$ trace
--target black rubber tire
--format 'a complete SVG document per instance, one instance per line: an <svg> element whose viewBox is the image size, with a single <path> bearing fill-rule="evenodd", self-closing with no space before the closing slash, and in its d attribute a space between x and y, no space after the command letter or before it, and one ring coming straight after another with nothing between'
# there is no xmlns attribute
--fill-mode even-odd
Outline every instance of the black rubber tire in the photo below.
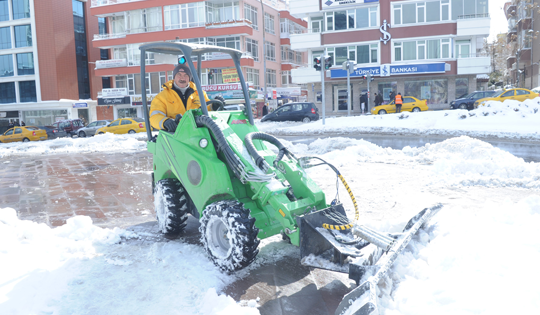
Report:
<svg viewBox="0 0 540 315"><path fill-rule="evenodd" d="M466 103L465 105L464 103L459 105L459 109L467 109Z"/></svg>
<svg viewBox="0 0 540 315"><path fill-rule="evenodd" d="M78 135L80 138L86 137L86 133L84 131L80 131Z"/></svg>
<svg viewBox="0 0 540 315"><path fill-rule="evenodd" d="M225 200L213 203L207 206L203 213L200 223L201 240L207 252L214 264L224 271L231 273L247 266L253 262L259 252L257 248L260 242L257 236L259 230L255 225L255 219L250 216L249 210L245 208L243 204L235 200ZM233 236L227 239L227 235Z"/></svg>
<svg viewBox="0 0 540 315"><path fill-rule="evenodd" d="M412 112L421 112L420 108L416 107L415 106L412 110Z"/></svg>
<svg viewBox="0 0 540 315"><path fill-rule="evenodd" d="M21 141L24 142L30 142L30 139L26 138L25 138Z"/></svg>
<svg viewBox="0 0 540 315"><path fill-rule="evenodd" d="M104 132L100 132L97 134L104 134Z"/></svg>
<svg viewBox="0 0 540 315"><path fill-rule="evenodd" d="M134 134L137 133L133 130L130 130L129 129L128 134Z"/></svg>
<svg viewBox="0 0 540 315"><path fill-rule="evenodd" d="M189 196L180 182L177 179L169 178L160 180L155 184L154 193L154 207L159 228L161 232L167 235L177 235L184 231L187 223L187 216L190 209Z"/></svg>
<svg viewBox="0 0 540 315"><path fill-rule="evenodd" d="M306 118L305 116L302 120L303 123L307 123L311 122L311 119L310 118L306 116Z"/></svg>
<svg viewBox="0 0 540 315"><path fill-rule="evenodd" d="M382 115L387 114L386 110L382 110L382 109L378 111L378 115Z"/></svg>

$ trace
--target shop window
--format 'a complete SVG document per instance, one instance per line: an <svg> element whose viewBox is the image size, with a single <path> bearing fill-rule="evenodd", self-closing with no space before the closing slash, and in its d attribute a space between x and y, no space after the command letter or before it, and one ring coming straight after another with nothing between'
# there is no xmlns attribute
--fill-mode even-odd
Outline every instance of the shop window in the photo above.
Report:
<svg viewBox="0 0 540 315"><path fill-rule="evenodd" d="M455 94L456 98L461 97L459 96L467 95L469 92L469 79L467 78L456 78L455 85Z"/></svg>
<svg viewBox="0 0 540 315"><path fill-rule="evenodd" d="M415 97L419 99L427 100L427 104L444 104L448 103L448 79L441 79L439 80L429 80L407 81L405 83L405 95Z"/></svg>
<svg viewBox="0 0 540 315"><path fill-rule="evenodd" d="M390 94L392 91L396 92L397 90L397 82L386 82L382 83L378 83L378 89L376 93L381 93L383 97L383 101L387 103L391 102L390 98Z"/></svg>
<svg viewBox="0 0 540 315"><path fill-rule="evenodd" d="M118 118L130 118L137 117L137 109L135 108L119 108L118 111ZM118 125L118 121L116 121L117 126Z"/></svg>

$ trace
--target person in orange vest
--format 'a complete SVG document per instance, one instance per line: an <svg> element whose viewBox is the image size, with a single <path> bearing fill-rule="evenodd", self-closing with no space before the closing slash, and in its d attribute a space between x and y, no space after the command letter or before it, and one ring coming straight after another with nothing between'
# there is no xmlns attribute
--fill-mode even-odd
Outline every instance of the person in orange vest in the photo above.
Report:
<svg viewBox="0 0 540 315"><path fill-rule="evenodd" d="M403 105L403 99L400 92L395 97L396 114L397 113L401 113L402 103Z"/></svg>

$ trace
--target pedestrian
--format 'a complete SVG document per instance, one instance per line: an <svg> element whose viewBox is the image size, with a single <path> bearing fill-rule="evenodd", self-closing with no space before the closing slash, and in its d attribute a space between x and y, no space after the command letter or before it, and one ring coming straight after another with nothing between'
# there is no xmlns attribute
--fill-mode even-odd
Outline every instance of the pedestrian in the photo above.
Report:
<svg viewBox="0 0 540 315"><path fill-rule="evenodd" d="M262 109L262 113L263 117L266 115L268 115L268 108L266 104L265 103Z"/></svg>
<svg viewBox="0 0 540 315"><path fill-rule="evenodd" d="M382 93L379 92L377 96L377 103L379 106L382 105L383 101L383 98Z"/></svg>
<svg viewBox="0 0 540 315"><path fill-rule="evenodd" d="M14 127L14 125L13 120L10 120L8 125L8 129L10 129Z"/></svg>
<svg viewBox="0 0 540 315"><path fill-rule="evenodd" d="M389 102L391 102L395 100L395 92L393 91L391 91L389 95Z"/></svg>
<svg viewBox="0 0 540 315"><path fill-rule="evenodd" d="M379 95L378 93L374 93L374 102L375 106L379 106L380 105L379 100Z"/></svg>
<svg viewBox="0 0 540 315"><path fill-rule="evenodd" d="M23 122L25 121L21 121L21 126L25 126L27 125Z"/></svg>
<svg viewBox="0 0 540 315"><path fill-rule="evenodd" d="M19 120L14 120L14 126L20 126L19 122L17 121Z"/></svg>
<svg viewBox="0 0 540 315"><path fill-rule="evenodd" d="M396 114L397 113L401 113L401 108L403 103L403 99L400 92L395 97Z"/></svg>
<svg viewBox="0 0 540 315"><path fill-rule="evenodd" d="M363 93L360 98L361 108L361 113L364 114L366 113L367 107L367 94Z"/></svg>

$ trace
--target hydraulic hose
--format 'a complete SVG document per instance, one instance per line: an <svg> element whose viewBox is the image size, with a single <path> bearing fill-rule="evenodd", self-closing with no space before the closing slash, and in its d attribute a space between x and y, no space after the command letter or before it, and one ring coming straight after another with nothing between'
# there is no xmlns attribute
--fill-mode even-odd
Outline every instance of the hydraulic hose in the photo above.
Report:
<svg viewBox="0 0 540 315"><path fill-rule="evenodd" d="M213 119L207 116L202 115L195 117L195 121L198 127L207 127L212 133L218 145L218 149L222 151L225 157L227 163L232 170L235 175L238 179L242 180L242 175L244 168L242 162L230 147L221 129Z"/></svg>
<svg viewBox="0 0 540 315"><path fill-rule="evenodd" d="M253 140L260 140L268 142L276 146L279 151L277 156L274 161L274 167L282 159L285 154L292 155L284 145L275 137L271 135L265 133L259 132L253 132L246 135L244 139L245 145L249 153L253 158L255 160L255 164L262 170L266 172L269 168L268 164L263 157L259 154L257 150L253 144Z"/></svg>

